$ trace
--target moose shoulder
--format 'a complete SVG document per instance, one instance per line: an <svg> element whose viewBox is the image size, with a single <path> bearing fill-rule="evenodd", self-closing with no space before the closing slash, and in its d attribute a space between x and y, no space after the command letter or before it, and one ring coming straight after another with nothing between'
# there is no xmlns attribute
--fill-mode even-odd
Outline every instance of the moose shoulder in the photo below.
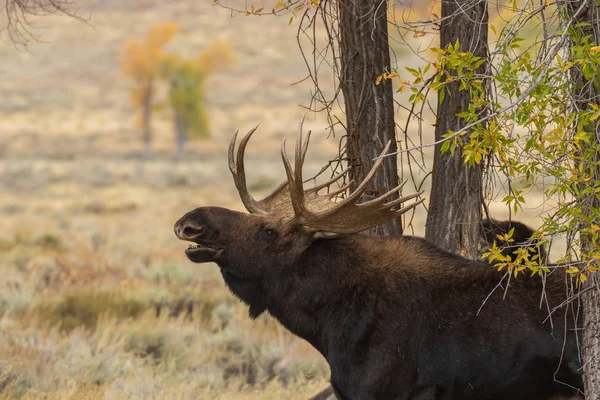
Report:
<svg viewBox="0 0 600 400"><path fill-rule="evenodd" d="M240 197L250 214L214 207L200 207L186 214L175 224L175 233L180 239L196 243L185 251L192 262L215 262L232 292L250 307L251 318L268 311L293 333L305 339L321 352L330 365L332 385L340 399L547 399L555 395L570 395L582 390L581 365L574 327L562 304L565 299L565 276L557 270L547 276L543 285L541 277L521 277L509 281L487 264L465 259L442 250L419 238L411 237L388 239L357 234L363 230L396 217L417 205L420 201L396 211L397 204L416 198L418 194L386 202L400 187L374 200L362 203L358 201L378 167L379 160L360 187L339 202L331 201L339 193L317 194L338 179L307 190L303 188L302 167L308 144L303 143L300 126L296 147L294 169L282 148L282 156L288 180L265 199L256 201L246 190L243 155L252 130L242 141L234 157L235 136L230 145L229 162Z"/></svg>

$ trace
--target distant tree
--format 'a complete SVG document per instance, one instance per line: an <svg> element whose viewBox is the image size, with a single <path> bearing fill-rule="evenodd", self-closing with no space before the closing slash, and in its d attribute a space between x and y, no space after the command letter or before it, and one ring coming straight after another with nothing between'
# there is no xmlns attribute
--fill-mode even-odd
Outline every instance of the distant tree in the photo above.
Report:
<svg viewBox="0 0 600 400"><path fill-rule="evenodd" d="M168 92L169 103L172 109L175 134L177 146L177 156L182 157L184 150L184 146L187 138L191 135L201 138L210 137L208 122L203 105L205 96L204 83L204 76L191 60L182 59L176 55L171 55L163 61L163 74L167 79L169 87Z"/></svg>
<svg viewBox="0 0 600 400"><path fill-rule="evenodd" d="M165 22L150 27L141 41L133 39L127 42L121 62L121 71L135 82L131 92L132 106L140 110L139 121L142 128L142 136L146 150L150 152L152 138L151 119L156 80L159 76L164 57L163 48L172 40L179 30L178 24L172 22Z"/></svg>
<svg viewBox="0 0 600 400"><path fill-rule="evenodd" d="M0 9L0 16L2 16L0 26L0 32L6 32L11 42L18 46L26 47L31 40L37 41L38 37L33 29L31 17L36 17L54 14L64 14L79 20L86 21L74 9L75 3L71 0L6 0Z"/></svg>
<svg viewBox="0 0 600 400"><path fill-rule="evenodd" d="M185 59L176 54L169 54L163 57L161 65L161 75L169 84L168 93L169 103L172 109L175 135L177 147L176 153L178 157L182 157L186 140L193 137L205 138L210 136L209 122L205 109L205 83L210 74L217 69L231 64L237 59L229 42L222 40L217 40L200 52L196 59Z"/></svg>

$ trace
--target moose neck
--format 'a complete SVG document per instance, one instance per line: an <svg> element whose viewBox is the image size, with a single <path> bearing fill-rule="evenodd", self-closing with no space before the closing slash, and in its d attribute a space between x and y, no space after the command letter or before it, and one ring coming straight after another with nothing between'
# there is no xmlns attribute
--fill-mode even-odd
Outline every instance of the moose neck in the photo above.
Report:
<svg viewBox="0 0 600 400"><path fill-rule="evenodd" d="M359 255L367 237L353 235L336 239L316 241L303 253L295 263L264 283L267 310L293 333L308 341L327 358L336 357L334 348L346 345L353 349L351 342L363 336L368 331L374 318L379 294L377 286L371 285L375 281L383 281L376 278L379 271L370 265L365 265L364 258Z"/></svg>

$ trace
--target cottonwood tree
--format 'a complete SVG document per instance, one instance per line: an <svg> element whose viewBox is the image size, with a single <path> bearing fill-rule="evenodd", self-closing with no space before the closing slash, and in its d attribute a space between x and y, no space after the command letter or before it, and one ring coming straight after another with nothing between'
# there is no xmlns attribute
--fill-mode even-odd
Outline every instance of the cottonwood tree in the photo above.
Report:
<svg viewBox="0 0 600 400"><path fill-rule="evenodd" d="M573 63L570 68L569 103L574 114L580 116L572 122L573 137L581 137L580 144L573 155L574 166L583 177L575 182L574 192L580 214L578 228L580 236L581 260L585 262L583 271L587 268L589 279L584 281L581 289L582 297L584 328L583 335L584 383L586 398L600 398L600 317L600 278L596 272L598 259L599 247L598 234L600 223L600 3L596 1L576 0L562 2L564 24L574 24L569 37L569 62Z"/></svg>
<svg viewBox="0 0 600 400"><path fill-rule="evenodd" d="M123 74L132 80L134 85L131 90L131 102L133 107L139 110L139 123L142 129L142 136L146 152L151 152L152 132L151 124L153 111L155 104L155 93L157 84L164 62L165 56L164 47L173 40L179 29L176 23L170 21L153 25L146 31L141 39L130 39L126 44L121 61L121 70Z"/></svg>
<svg viewBox="0 0 600 400"><path fill-rule="evenodd" d="M340 41L338 46L333 45L332 50L339 53L340 59L339 72L339 84L343 94L346 123L346 156L353 184L350 189L353 190L362 182L372 166L374 160L388 141L392 141L391 152L397 152L392 82L388 80L377 81L378 76L391 69L388 35L387 8L387 0L348 0L339 2L339 7L329 7L330 18L337 19L337 25L330 25L339 32L337 38L330 39ZM396 157L387 157L372 183L372 188L365 197L377 197L398 185L398 170ZM402 234L402 226L399 220L395 220L371 229L371 233L380 235L393 236Z"/></svg>
<svg viewBox="0 0 600 400"><path fill-rule="evenodd" d="M164 22L151 26L145 33L142 39L132 39L127 42L121 61L121 71L134 82L131 92L132 105L139 110L139 121L142 128L142 135L146 149L150 152L152 137L151 121L152 112L156 105L155 93L159 85L166 84L168 103L172 112L176 146L176 156L182 157L186 141L192 137L203 138L210 136L209 123L205 110L206 79L217 69L226 67L235 62L236 56L230 43L224 40L215 40L194 58L183 57L173 51L167 52L165 48L175 37L180 30L175 22Z"/></svg>
<svg viewBox="0 0 600 400"><path fill-rule="evenodd" d="M161 61L160 71L161 77L167 81L169 103L172 111L177 150L176 151L177 157L182 157L184 153L184 147L187 140L193 137L204 138L210 136L209 122L205 109L206 80L214 71L228 66L236 61L237 57L229 41L221 40L216 40L200 52L196 58L185 58L173 53L165 55Z"/></svg>
<svg viewBox="0 0 600 400"><path fill-rule="evenodd" d="M482 215L482 164L467 165L463 162L460 148L455 152L441 152L443 136L452 131L466 130L461 140L468 141L472 132L465 126L469 124L459 116L463 110L467 110L472 102L470 90L461 90L461 80L456 78L461 72L451 61L437 64L440 68L437 72L444 75L444 88L438 102L435 129L435 146L430 199L426 227L426 239L449 251L471 258L480 258L479 231ZM445 0L441 3L440 40L440 48L444 49L453 45L455 51L475 56L482 60L473 72L480 77L487 72L488 34L488 1ZM479 109L479 115L485 114L486 108ZM480 90L485 89L482 81Z"/></svg>

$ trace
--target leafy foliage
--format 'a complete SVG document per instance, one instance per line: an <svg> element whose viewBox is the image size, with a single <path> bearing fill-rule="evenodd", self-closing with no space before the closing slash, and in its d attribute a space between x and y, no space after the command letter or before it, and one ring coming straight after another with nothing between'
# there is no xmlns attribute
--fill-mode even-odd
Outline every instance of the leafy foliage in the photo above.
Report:
<svg viewBox="0 0 600 400"><path fill-rule="evenodd" d="M153 26L148 29L142 40L137 40L133 39L127 42L121 61L121 70L124 75L132 79L134 83L131 94L131 100L133 107L142 111L140 118L140 122L143 117L143 109L147 103L152 104L152 97L154 93L154 81L159 75L164 55L164 47L173 40L179 29L178 25L173 22L165 22Z"/></svg>
<svg viewBox="0 0 600 400"><path fill-rule="evenodd" d="M568 272L574 275L579 283L585 282L589 274L598 270L595 265L600 256L600 250L596 247L585 249L581 246L580 235L588 235L593 243L598 241L600 227L592 221L600 219L600 209L578 200L591 196L600 199L600 183L595 177L598 166L597 155L600 151L600 144L593 138L600 116L600 106L592 99L572 101L574 86L573 73L580 73L586 85L594 88L597 94L600 87L600 46L592 43L591 36L582 34L583 23L570 24L568 19L553 32L553 41L535 42L522 51L521 44L527 40L519 35L520 31L503 30L491 57L493 73L477 74L477 69L484 60L463 49L458 41L443 49L431 48L437 57L423 68L405 68L413 81L401 79L402 72L395 70L379 79L397 79L401 82L398 91L411 90L410 102L414 104L426 101L425 94L430 90L438 93L439 102L449 93L446 89L448 83L459 80L459 90L469 92L472 100L467 109L461 110L457 115L463 119L465 127L456 132L450 131L444 137L441 147L442 152L453 152L460 147L464 163L468 165L489 163L506 180L508 191L503 200L516 215L526 202L526 190L536 185L544 185L547 202L554 205L536 235L550 239L560 234L567 234L568 247L557 262L569 264ZM506 268L515 275L526 270L534 274L545 271L526 249L518 249L515 262L501 254L500 249L493 247L484 256L496 263L499 269ZM515 2L510 20L514 26L541 23L542 16L532 11L524 14Z"/></svg>
<svg viewBox="0 0 600 400"><path fill-rule="evenodd" d="M226 67L235 62L237 58L229 42L222 40L217 40L200 52L196 59L187 59L173 53L167 54L162 58L160 68L161 77L167 81L169 85L168 94L169 102L175 117L182 120L189 135L202 138L210 135L209 127L204 105L205 99L205 83L209 75L220 68Z"/></svg>
<svg viewBox="0 0 600 400"><path fill-rule="evenodd" d="M412 110L431 108L429 94L437 94L437 102L449 95L448 84L458 82L459 90L469 92L471 102L456 113L464 122L462 129L447 132L440 143L442 151L454 154L458 148L466 166L485 163L489 176L501 182L501 197L511 213L519 213L527 201L527 192L534 187L543 187L547 210L536 238L549 245L559 235L567 235L566 251L555 261L569 265L568 270L581 283L598 268L594 265L600 257L599 246L584 249L581 244L582 235L595 243L600 235L600 209L581 199L594 198L600 201L600 182L597 178L599 145L595 137L598 131L600 107L593 94L585 98L574 98L574 93L584 85L597 95L600 90L600 46L594 42L589 25L579 19L586 8L571 16L562 2L538 4L514 0L505 3L496 10L490 9L490 28L494 37L490 42L489 69L483 73L477 71L485 61L469 51L469 43L453 43L444 48L429 47L430 60L420 67L414 66L383 71L375 83L391 78L397 82L398 92L408 91L412 117L422 120L422 115ZM389 2L389 23L400 31L412 32L414 38L439 34L440 2L432 2L426 10L420 9L413 13L395 12L396 6L403 10L400 2ZM312 20L311 9L324 7L324 2L304 0L299 2L274 1L263 8L255 8L251 2L238 11L247 15L291 14L290 23L298 14ZM505 259L498 249L493 248L484 256L515 273L526 271L538 273L546 271L526 250L519 250L515 261ZM580 84L574 83L577 75L581 75ZM487 194L494 197L499 193Z"/></svg>
<svg viewBox="0 0 600 400"><path fill-rule="evenodd" d="M229 41L216 40L198 54L195 59L189 59L172 52L167 53L164 49L174 38L179 31L179 26L173 22L164 22L151 27L145 34L143 40L130 40L126 45L121 64L121 71L134 81L131 97L132 105L141 111L139 121L146 131L145 135L150 137L149 128L152 108L155 102L154 96L158 83L166 83L168 88L168 102L172 110L176 128L177 141L181 151L185 138L192 137L206 138L210 135L208 119L204 108L205 96L205 83L209 75L220 68L228 66L236 61L236 56Z"/></svg>

